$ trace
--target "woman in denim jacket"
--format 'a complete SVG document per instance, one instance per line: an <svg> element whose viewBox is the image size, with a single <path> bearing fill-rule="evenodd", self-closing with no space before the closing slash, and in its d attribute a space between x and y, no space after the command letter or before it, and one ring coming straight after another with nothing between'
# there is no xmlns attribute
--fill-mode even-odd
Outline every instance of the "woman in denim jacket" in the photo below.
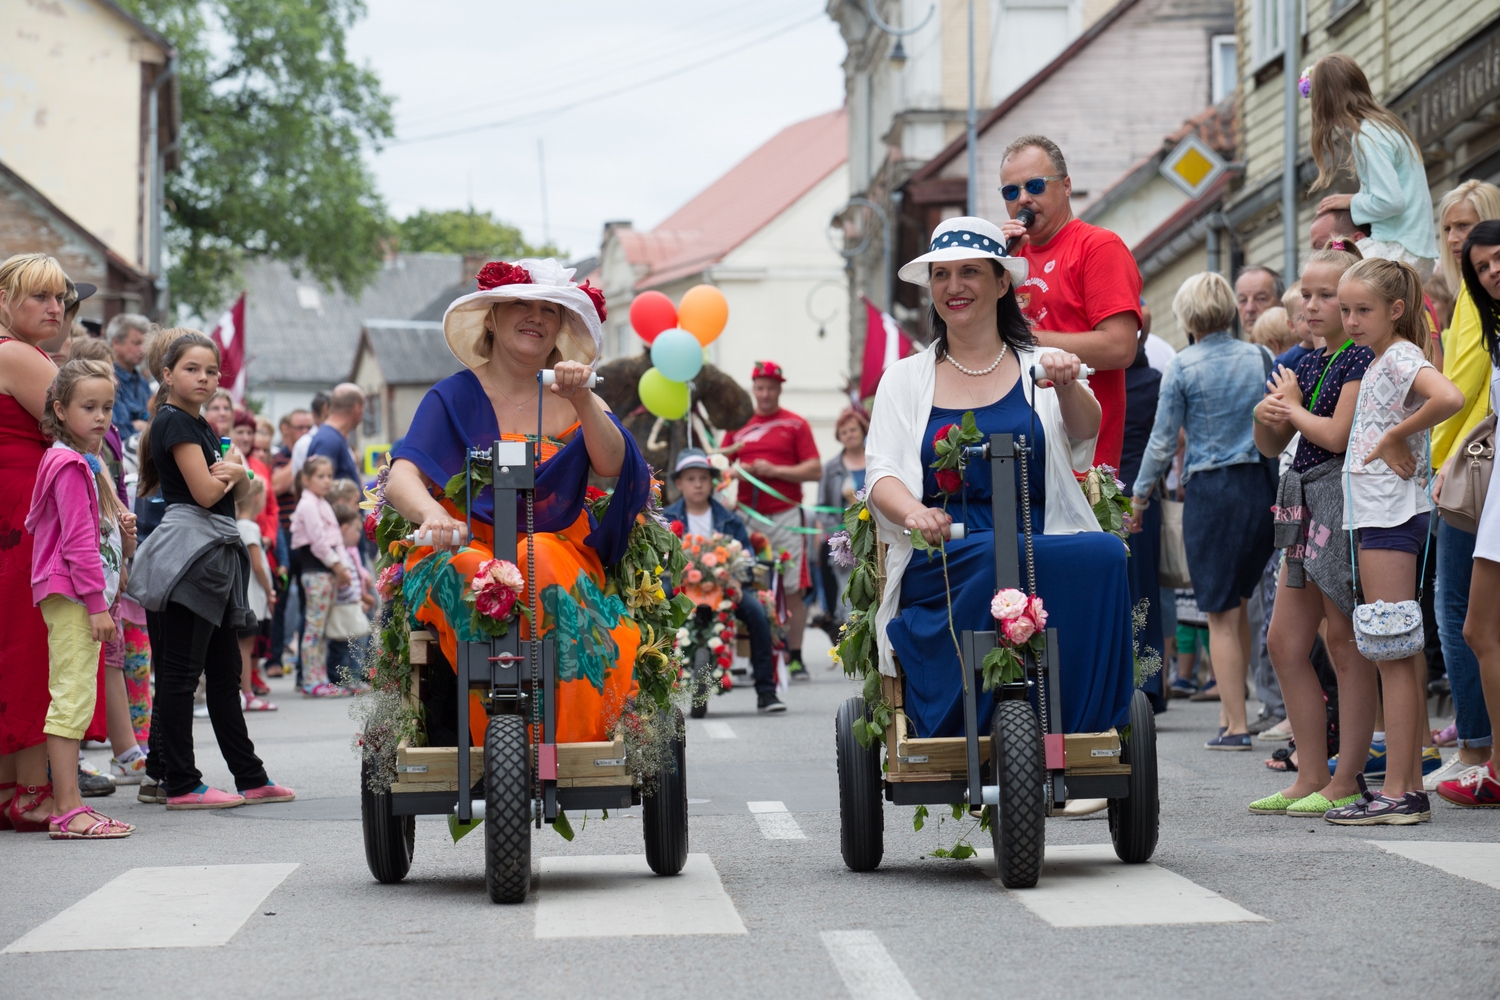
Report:
<svg viewBox="0 0 1500 1000"><path fill-rule="evenodd" d="M1259 452L1253 440L1253 408L1262 398L1272 359L1266 348L1237 340L1231 332L1236 312L1234 292L1222 276L1205 272L1186 279L1174 299L1173 309L1191 344L1170 361L1162 379L1155 422L1133 490L1132 531L1156 484L1170 466L1181 429L1186 431L1187 443L1182 479L1184 487L1183 535L1198 608L1208 616L1214 672L1221 701L1219 734L1204 745L1209 749L1250 750L1245 707L1245 679L1251 644L1246 604L1272 551L1272 509L1276 493L1276 470Z"/></svg>

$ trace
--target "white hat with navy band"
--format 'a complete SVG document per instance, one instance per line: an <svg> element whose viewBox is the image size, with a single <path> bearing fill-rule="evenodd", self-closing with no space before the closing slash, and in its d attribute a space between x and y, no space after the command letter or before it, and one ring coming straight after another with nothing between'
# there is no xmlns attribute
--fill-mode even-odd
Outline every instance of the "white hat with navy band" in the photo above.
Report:
<svg viewBox="0 0 1500 1000"><path fill-rule="evenodd" d="M1006 256L1005 240L999 228L987 220L975 217L956 217L943 221L934 231L928 252L912 260L900 268L898 275L904 281L926 287L930 286L929 265L934 262L963 260L987 257L997 260L1010 273L1013 287L1027 280L1028 264L1024 258Z"/></svg>

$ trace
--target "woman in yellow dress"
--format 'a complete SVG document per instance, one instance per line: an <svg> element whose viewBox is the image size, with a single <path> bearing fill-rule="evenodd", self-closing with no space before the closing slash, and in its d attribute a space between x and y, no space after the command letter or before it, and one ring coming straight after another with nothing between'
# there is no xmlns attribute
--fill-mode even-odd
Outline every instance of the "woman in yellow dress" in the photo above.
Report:
<svg viewBox="0 0 1500 1000"><path fill-rule="evenodd" d="M606 593L605 569L625 556L630 531L647 506L652 486L650 469L607 405L586 386L601 348L604 297L555 261L526 259L513 263L490 263L477 275L480 290L454 301L444 316L445 339L466 370L437 383L425 396L400 447L394 451L383 500L438 545L407 550L401 587L413 621L435 633L449 665L457 661L457 643L488 638L471 627L471 607L462 597L482 565L493 557L493 495L487 486L472 501L473 538L468 540L464 513L442 493L451 478L462 475L469 448L487 448L496 439L538 442L542 464L538 467L534 509L535 576L543 634L555 634L558 647L557 742L602 741L634 691L633 668L641 636L622 599ZM605 513L597 521L585 506L589 471L618 481ZM476 692L471 703L472 744L482 746L486 719ZM543 390L537 375L545 367L556 371L556 383ZM520 536L517 562L524 580L527 574L525 538ZM523 639L531 636L524 616L518 622ZM536 440L539 391L542 440Z"/></svg>

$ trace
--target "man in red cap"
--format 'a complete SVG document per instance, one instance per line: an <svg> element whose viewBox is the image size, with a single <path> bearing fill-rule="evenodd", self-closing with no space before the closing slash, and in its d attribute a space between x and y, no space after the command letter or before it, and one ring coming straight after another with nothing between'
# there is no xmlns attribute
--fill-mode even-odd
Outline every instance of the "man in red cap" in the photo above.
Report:
<svg viewBox="0 0 1500 1000"><path fill-rule="evenodd" d="M755 414L743 427L726 435L723 447L755 481L742 476L738 494L740 508L755 512L748 517L748 526L765 534L774 549L790 553L782 568L789 615L786 631L789 671L794 679L810 680L801 658L801 644L808 611L801 595L810 582L805 567L808 535L799 530L808 524L801 507L802 483L821 480L822 468L810 426L804 418L781 407L779 400L785 377L779 364L769 361L756 362L752 374Z"/></svg>

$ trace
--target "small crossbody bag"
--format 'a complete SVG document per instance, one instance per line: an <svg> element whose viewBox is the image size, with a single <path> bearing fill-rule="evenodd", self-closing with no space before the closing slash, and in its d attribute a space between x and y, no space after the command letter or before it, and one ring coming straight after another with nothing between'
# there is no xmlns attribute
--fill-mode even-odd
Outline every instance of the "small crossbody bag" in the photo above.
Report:
<svg viewBox="0 0 1500 1000"><path fill-rule="evenodd" d="M1353 619L1357 650L1370 661L1390 661L1412 656L1424 649L1425 641L1421 603L1426 564L1431 544L1431 522L1417 579L1417 599L1395 602L1356 603ZM1357 602L1360 592L1354 528L1349 528L1352 583ZM1427 498L1431 517L1431 486L1430 433L1427 433L1423 468L1428 470ZM1352 514L1351 477L1346 463L1345 472L1345 498Z"/></svg>

